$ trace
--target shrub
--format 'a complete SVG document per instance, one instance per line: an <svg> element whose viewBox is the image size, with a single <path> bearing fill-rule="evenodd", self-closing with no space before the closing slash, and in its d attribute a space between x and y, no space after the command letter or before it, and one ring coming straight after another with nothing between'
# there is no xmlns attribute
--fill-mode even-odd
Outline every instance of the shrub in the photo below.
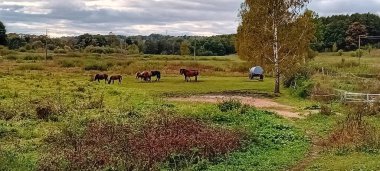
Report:
<svg viewBox="0 0 380 171"><path fill-rule="evenodd" d="M236 99L228 99L230 100L225 100L218 104L218 108L223 112L227 112L233 110L240 109L242 105L241 101L240 101Z"/></svg>
<svg viewBox="0 0 380 171"><path fill-rule="evenodd" d="M25 48L27 51L32 50L32 45L31 44L27 44L26 43Z"/></svg>
<svg viewBox="0 0 380 171"><path fill-rule="evenodd" d="M23 60L34 60L32 61L39 60L43 60L44 58L44 57L37 55L31 55L29 54L25 56L24 55Z"/></svg>
<svg viewBox="0 0 380 171"><path fill-rule="evenodd" d="M86 71L91 70L107 71L108 69L108 68L107 64L101 63L87 63L84 68Z"/></svg>
<svg viewBox="0 0 380 171"><path fill-rule="evenodd" d="M63 49L67 52L71 52L72 50L72 48L66 45L65 45Z"/></svg>
<svg viewBox="0 0 380 171"><path fill-rule="evenodd" d="M74 60L64 59L65 60L61 60L58 62L61 67L67 68L78 67L82 65L82 61L78 60Z"/></svg>
<svg viewBox="0 0 380 171"><path fill-rule="evenodd" d="M15 55L11 54L8 55L7 56L6 54L5 59L10 60L16 60L19 58Z"/></svg>
<svg viewBox="0 0 380 171"><path fill-rule="evenodd" d="M4 56L8 55L12 53L13 52L6 47L0 45L0 56Z"/></svg>
<svg viewBox="0 0 380 171"><path fill-rule="evenodd" d="M16 69L21 70L44 70L43 66L39 64L25 64L20 66Z"/></svg>
<svg viewBox="0 0 380 171"><path fill-rule="evenodd" d="M59 134L48 137L46 141L52 145L49 155L40 158L39 163L39 170L105 170L112 167L116 170L157 170L159 163L168 161L173 170L179 170L181 161L193 159L214 159L225 155L234 150L238 149L242 144L242 135L236 132L223 129L210 127L205 124L192 119L182 118L175 118L156 121L150 121L137 132L134 132L129 126L118 124L94 122L88 124L82 135L73 131L78 129L65 129ZM63 153L56 153L57 150ZM197 160L193 160L192 162L197 162Z"/></svg>
<svg viewBox="0 0 380 171"><path fill-rule="evenodd" d="M318 57L318 52L313 50L312 50L310 47L307 55L307 59L311 60L314 59L317 55Z"/></svg>
<svg viewBox="0 0 380 171"><path fill-rule="evenodd" d="M364 52L362 51L364 50L358 49L355 53L356 55L354 56L361 58L362 57Z"/></svg>
<svg viewBox="0 0 380 171"><path fill-rule="evenodd" d="M24 47L20 47L22 48L19 48L19 52L26 52L27 51Z"/></svg>
<svg viewBox="0 0 380 171"><path fill-rule="evenodd" d="M329 105L324 104L322 105L321 106L320 114L328 116L330 116L334 114L331 108L332 107L327 106Z"/></svg>
<svg viewBox="0 0 380 171"><path fill-rule="evenodd" d="M337 56L342 56L343 54L343 50L339 50L337 53Z"/></svg>

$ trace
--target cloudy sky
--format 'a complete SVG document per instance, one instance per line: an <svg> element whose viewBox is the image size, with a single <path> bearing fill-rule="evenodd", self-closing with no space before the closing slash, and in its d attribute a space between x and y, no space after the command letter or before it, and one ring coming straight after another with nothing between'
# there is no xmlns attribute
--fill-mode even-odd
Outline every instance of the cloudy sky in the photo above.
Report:
<svg viewBox="0 0 380 171"><path fill-rule="evenodd" d="M42 34L47 27L51 36L63 36L76 35L85 33L100 34L107 34L110 32L123 35L147 35L154 33L176 35L209 35L235 33L238 22L237 15L240 5L244 0L0 0L0 19L7 27L8 32L26 33L33 34ZM344 14L353 13L357 12L362 13L371 12L380 14L380 0L313 0L308 7L321 15Z"/></svg>

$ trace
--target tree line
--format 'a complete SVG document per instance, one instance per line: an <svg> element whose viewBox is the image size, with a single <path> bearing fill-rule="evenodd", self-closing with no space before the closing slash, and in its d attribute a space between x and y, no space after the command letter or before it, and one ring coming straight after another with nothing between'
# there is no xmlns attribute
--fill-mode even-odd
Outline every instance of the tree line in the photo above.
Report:
<svg viewBox="0 0 380 171"><path fill-rule="evenodd" d="M196 56L222 56L236 53L235 44L236 34L214 36L210 37L194 36L172 36L156 34L152 34L148 36L127 36L115 35L111 33L107 35L97 35L85 34L72 37L50 38L46 39L46 35L28 35L11 33L7 34L4 24L0 21L0 45L8 46L8 49L25 51L43 49L47 40L47 48L52 51L61 52L74 50L98 53L110 53L124 51L130 54L153 54L176 55L193 55L194 51ZM373 36L380 36L380 18L377 14L365 13L367 14L336 15L324 17L320 17L314 14L314 22L316 31L314 40L310 46L312 50L320 52L335 52L339 50L349 51L358 49L360 35ZM361 44L366 48L380 48L380 40L372 39L362 39Z"/></svg>
<svg viewBox="0 0 380 171"><path fill-rule="evenodd" d="M328 52L342 50L349 51L358 49L359 43L359 36L363 35L368 36L380 36L380 19L379 15L368 13L364 14L360 14L356 14L348 15L336 15L325 17L315 17L315 27L316 25L315 41L311 43L311 48L316 51L323 52ZM368 48L380 48L380 41L375 39L368 39L364 38L360 43Z"/></svg>
<svg viewBox="0 0 380 171"><path fill-rule="evenodd" d="M128 36L116 35L111 33L107 35L96 35L86 34L70 37L52 38L48 38L44 35L29 35L12 33L6 34L5 26L0 21L0 45L7 46L9 49L25 51L40 50L44 49L47 43L47 48L52 51L59 52L77 51L95 53L114 53L125 52L129 54L151 54L174 55L194 55L194 51L196 56L222 56L236 53L235 46L235 35L221 35L208 37L200 36L173 36L156 34L152 34L148 36Z"/></svg>

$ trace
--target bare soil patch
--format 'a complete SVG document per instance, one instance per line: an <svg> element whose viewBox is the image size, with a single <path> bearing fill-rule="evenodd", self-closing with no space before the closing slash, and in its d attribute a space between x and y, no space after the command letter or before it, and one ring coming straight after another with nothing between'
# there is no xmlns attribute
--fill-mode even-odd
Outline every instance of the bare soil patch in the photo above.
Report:
<svg viewBox="0 0 380 171"><path fill-rule="evenodd" d="M277 114L286 118L303 118L302 113L298 112L297 112L295 108L287 105L280 104L268 98L258 97L239 96L233 95L204 95L200 96L180 97L171 98L168 98L169 101L190 102L211 103L218 103L224 100L232 99L236 99L240 100L243 104L249 105L260 109L263 109L277 113Z"/></svg>

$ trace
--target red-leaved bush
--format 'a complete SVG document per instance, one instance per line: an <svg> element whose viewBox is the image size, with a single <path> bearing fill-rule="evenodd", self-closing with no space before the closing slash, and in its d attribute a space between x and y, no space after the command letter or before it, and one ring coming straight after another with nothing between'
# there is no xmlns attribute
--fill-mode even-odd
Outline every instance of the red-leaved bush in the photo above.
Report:
<svg viewBox="0 0 380 171"><path fill-rule="evenodd" d="M196 156L200 158L212 160L213 158L220 157L234 150L237 150L242 144L242 134L234 131L209 126L204 123L192 119L184 118L166 119L160 122L154 121L150 122L144 126L138 131L133 131L128 126L102 123L90 123L82 135L76 136L71 132L66 131L57 136L55 136L49 140L53 148L51 149L50 154L40 159L39 166L39 170L100 170L110 168L116 168L124 170L159 170L158 165L163 162L169 161L173 155L181 155L183 160Z"/></svg>

